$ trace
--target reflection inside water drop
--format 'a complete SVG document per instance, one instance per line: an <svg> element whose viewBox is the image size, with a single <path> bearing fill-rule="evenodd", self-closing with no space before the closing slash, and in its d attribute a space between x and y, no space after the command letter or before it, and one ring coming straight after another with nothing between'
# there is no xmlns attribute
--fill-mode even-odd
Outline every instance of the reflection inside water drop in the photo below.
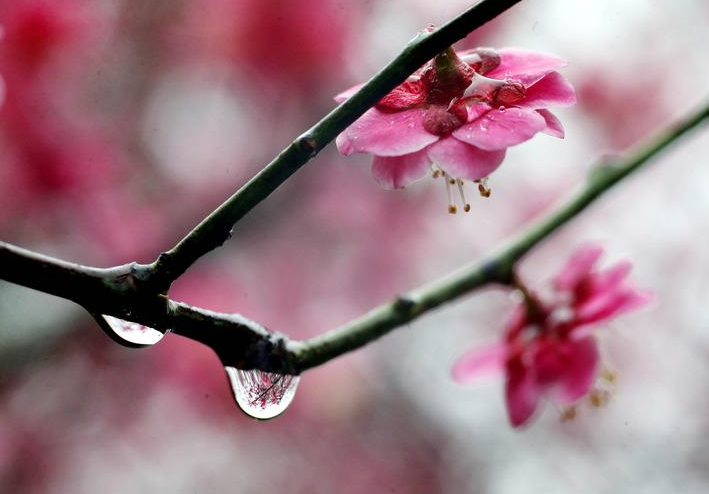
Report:
<svg viewBox="0 0 709 494"><path fill-rule="evenodd" d="M274 418L283 412L293 400L300 376L284 375L257 370L243 370L232 367L226 365L225 370L230 381L234 396L239 407L249 416L263 420Z"/></svg>
<svg viewBox="0 0 709 494"><path fill-rule="evenodd" d="M101 325L110 337L119 343L131 347L140 347L153 345L162 339L164 334L157 330L137 323L124 320L108 315L101 315L99 322L105 322Z"/></svg>

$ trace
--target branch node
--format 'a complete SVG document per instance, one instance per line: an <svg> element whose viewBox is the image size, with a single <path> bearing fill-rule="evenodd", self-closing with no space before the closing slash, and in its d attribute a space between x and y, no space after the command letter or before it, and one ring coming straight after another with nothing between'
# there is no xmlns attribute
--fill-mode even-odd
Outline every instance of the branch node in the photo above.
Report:
<svg viewBox="0 0 709 494"><path fill-rule="evenodd" d="M302 135L296 139L295 144L298 150L302 152L311 158L317 154L318 150L318 144L316 139L310 134L307 133Z"/></svg>
<svg viewBox="0 0 709 494"><path fill-rule="evenodd" d="M408 315L413 312L417 305L416 301L407 294L398 295L393 306L395 311L404 315Z"/></svg>
<svg viewBox="0 0 709 494"><path fill-rule="evenodd" d="M492 259L484 262L480 265L480 271L482 274L483 279L504 285L513 285L514 277L514 271L513 262L507 262L496 259Z"/></svg>

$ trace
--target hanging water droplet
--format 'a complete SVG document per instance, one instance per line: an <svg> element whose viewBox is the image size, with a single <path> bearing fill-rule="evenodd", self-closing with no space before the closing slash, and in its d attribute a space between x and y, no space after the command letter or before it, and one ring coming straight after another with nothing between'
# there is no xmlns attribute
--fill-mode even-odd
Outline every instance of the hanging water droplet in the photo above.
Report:
<svg viewBox="0 0 709 494"><path fill-rule="evenodd" d="M133 322L124 320L108 315L101 315L96 318L103 330L115 341L122 345L135 348L149 346L153 345L162 339L164 334L158 330Z"/></svg>
<svg viewBox="0 0 709 494"><path fill-rule="evenodd" d="M248 415L257 419L265 420L273 418L283 413L293 400L300 377L292 375L283 375L254 369L250 370L242 370L226 365L225 370L229 379L235 399L239 407Z"/></svg>

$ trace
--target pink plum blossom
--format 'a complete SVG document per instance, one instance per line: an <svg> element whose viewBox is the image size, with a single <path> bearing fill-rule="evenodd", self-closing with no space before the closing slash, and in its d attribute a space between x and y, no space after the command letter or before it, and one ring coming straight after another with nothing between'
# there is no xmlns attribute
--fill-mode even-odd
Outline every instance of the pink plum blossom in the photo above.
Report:
<svg viewBox="0 0 709 494"><path fill-rule="evenodd" d="M503 371L506 377L505 398L509 419L514 428L523 425L529 421L538 407L541 397L546 396L562 406L569 406L590 393L592 403L598 401L593 388L599 376L599 353L596 340L591 331L593 326L607 321L623 313L639 308L650 301L650 295L630 286L626 280L631 268L630 262L621 262L603 271L595 269L603 250L595 246L586 246L577 251L553 280L554 299L546 302L527 292L525 303L516 307L506 327L503 341L482 349L474 349L461 356L452 369L454 379L463 383L476 382L482 377Z"/></svg>
<svg viewBox="0 0 709 494"><path fill-rule="evenodd" d="M373 154L372 175L377 183L388 189L401 188L424 176L430 168L434 170L434 177L444 176L447 185L462 185L463 180L482 181L502 163L507 148L525 141L542 132L560 138L564 137L563 125L546 107L573 105L576 101L575 90L557 70L565 66L567 62L556 56L514 48L495 49L483 48L463 51L458 54L450 47L418 70L338 136L336 143L339 151L346 155L354 153L369 153ZM352 96L362 86L356 86L336 96L336 101L341 102ZM451 202L451 213L457 209ZM488 192L482 184L481 193ZM470 208L463 198L466 211Z"/></svg>

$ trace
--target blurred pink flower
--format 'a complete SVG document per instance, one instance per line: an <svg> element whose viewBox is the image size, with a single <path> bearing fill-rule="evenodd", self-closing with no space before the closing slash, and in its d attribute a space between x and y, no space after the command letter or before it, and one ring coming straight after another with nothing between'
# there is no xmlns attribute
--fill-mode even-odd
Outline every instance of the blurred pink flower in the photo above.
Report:
<svg viewBox="0 0 709 494"><path fill-rule="evenodd" d="M324 0L272 1L266 9L262 0L191 0L184 3L184 12L177 28L172 27L173 39L177 44L174 51L181 56L196 57L200 60L213 58L231 61L239 71L261 76L258 84L277 85L279 94L285 91L313 91L314 85L330 80L322 74L332 75L341 69L347 46L358 31L366 9L356 2L344 0Z"/></svg>
<svg viewBox="0 0 709 494"><path fill-rule="evenodd" d="M434 176L444 175L446 183L462 185L462 179L478 181L492 173L503 161L506 148L526 141L540 131L562 139L564 132L561 122L545 107L573 105L576 101L574 89L556 70L566 65L565 61L555 56L512 48L496 50L481 48L461 52L460 56L450 47L421 68L369 110L336 139L338 150L347 156L356 152L373 154L372 175L379 184L390 189L402 187L424 176L431 165L435 166ZM352 96L362 86L356 86L336 96L336 101L341 102Z"/></svg>
<svg viewBox="0 0 709 494"><path fill-rule="evenodd" d="M570 405L591 392L598 375L599 355L596 341L591 332L592 326L647 304L651 298L648 294L628 285L625 280L631 268L630 262L621 262L603 271L593 270L603 251L600 247L588 246L578 250L553 280L556 298L548 304L535 298L516 307L505 331L503 342L481 349L474 349L461 356L452 369L454 380L465 383L477 381L480 377L505 371L506 379L505 395L508 414L511 423L515 428L528 422L537 408L542 395L546 395L553 401L563 405Z"/></svg>

